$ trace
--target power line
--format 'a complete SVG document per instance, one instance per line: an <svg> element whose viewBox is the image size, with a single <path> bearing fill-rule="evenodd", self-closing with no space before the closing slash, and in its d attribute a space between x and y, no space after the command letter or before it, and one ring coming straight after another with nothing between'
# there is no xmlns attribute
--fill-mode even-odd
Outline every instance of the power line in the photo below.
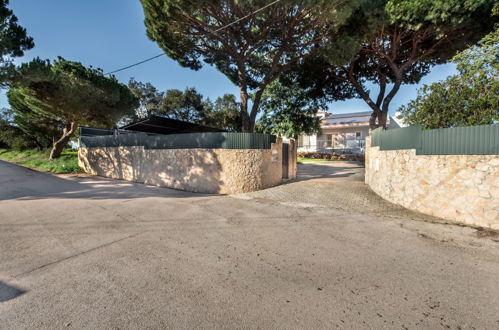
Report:
<svg viewBox="0 0 499 330"><path fill-rule="evenodd" d="M260 8L253 12L228 24L217 29L209 33L213 34L217 33L222 30L235 24L259 12L264 10L269 7L281 1L282 0L276 0L271 3L264 6L264 7ZM104 75L108 75L125 70L130 68L147 62L165 55L167 54L163 53L162 53L155 56L146 59L141 61L124 67L104 74Z"/></svg>
<svg viewBox="0 0 499 330"><path fill-rule="evenodd" d="M154 59L162 56L166 54L163 53L158 55L157 55L139 62L135 63L119 69L106 73L104 74L107 75L112 74L117 72L122 71L127 69L144 63Z"/></svg>

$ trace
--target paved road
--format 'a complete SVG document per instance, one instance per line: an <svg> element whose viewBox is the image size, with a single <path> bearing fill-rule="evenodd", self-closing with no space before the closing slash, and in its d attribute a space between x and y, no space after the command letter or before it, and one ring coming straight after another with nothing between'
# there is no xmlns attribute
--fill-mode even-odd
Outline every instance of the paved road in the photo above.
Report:
<svg viewBox="0 0 499 330"><path fill-rule="evenodd" d="M495 236L469 228L372 215L341 209L288 204L267 200L234 198L229 196L206 196L92 177L70 177L46 175L0 161L0 329L32 328L51 329L86 328L90 329L235 328L309 329L314 328L370 329L375 328L401 329L408 328L497 329L499 325L499 244Z"/></svg>

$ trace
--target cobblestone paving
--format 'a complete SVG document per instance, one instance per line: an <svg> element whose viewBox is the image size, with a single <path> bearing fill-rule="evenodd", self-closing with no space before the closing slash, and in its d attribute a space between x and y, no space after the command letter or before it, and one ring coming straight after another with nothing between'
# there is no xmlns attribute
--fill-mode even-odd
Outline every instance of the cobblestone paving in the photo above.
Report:
<svg viewBox="0 0 499 330"><path fill-rule="evenodd" d="M326 163L308 163L298 164L298 178L282 185L255 192L232 195L232 197L246 199L255 199L265 202L276 202L305 207L313 207L332 208L366 214L429 221L442 221L437 218L410 210L384 200L372 191L364 182L364 167L361 163L347 162L330 162Z"/></svg>

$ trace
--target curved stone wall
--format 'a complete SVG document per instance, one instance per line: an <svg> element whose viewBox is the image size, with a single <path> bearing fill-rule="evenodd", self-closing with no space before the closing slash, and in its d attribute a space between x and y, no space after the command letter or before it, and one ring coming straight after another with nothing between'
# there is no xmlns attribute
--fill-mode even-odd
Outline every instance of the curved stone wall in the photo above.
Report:
<svg viewBox="0 0 499 330"><path fill-rule="evenodd" d="M495 229L499 229L499 155L416 155L415 149L382 151L377 147L370 147L370 137L366 141L366 169L365 182L379 195L389 201L407 208L449 220Z"/></svg>
<svg viewBox="0 0 499 330"><path fill-rule="evenodd" d="M272 143L272 149L144 149L144 147L121 147L79 148L79 165L88 172L100 176L195 192L226 194L248 192L263 189L282 183L282 142ZM290 166L290 178L296 177L296 157L290 157L290 162L295 163Z"/></svg>

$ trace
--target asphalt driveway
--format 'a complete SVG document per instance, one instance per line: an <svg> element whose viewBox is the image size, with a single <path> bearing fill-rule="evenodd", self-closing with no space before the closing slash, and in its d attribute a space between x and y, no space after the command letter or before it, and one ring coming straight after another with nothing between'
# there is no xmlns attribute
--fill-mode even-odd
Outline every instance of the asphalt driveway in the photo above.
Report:
<svg viewBox="0 0 499 330"><path fill-rule="evenodd" d="M297 203L262 197L220 196L201 195L100 178L57 176L33 171L0 161L0 329L34 328L51 329L86 328L90 329L235 328L309 329L316 328L370 329L375 328L412 329L420 328L495 329L499 327L499 246L497 235L469 228L411 220L403 214L389 216L338 207L314 207L312 203ZM326 178L320 175L287 184L308 185L329 180L331 190L337 177ZM348 170L332 168L333 175Z"/></svg>

